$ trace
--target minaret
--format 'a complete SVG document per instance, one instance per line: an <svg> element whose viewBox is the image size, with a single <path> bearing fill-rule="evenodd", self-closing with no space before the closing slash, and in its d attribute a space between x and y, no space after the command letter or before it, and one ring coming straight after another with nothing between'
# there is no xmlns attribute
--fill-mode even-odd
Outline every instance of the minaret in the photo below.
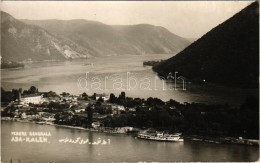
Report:
<svg viewBox="0 0 260 163"><path fill-rule="evenodd" d="M21 93L22 92L18 91L18 101L20 104L21 100Z"/></svg>
<svg viewBox="0 0 260 163"><path fill-rule="evenodd" d="M18 91L18 104L21 104L21 99L22 89L21 87Z"/></svg>

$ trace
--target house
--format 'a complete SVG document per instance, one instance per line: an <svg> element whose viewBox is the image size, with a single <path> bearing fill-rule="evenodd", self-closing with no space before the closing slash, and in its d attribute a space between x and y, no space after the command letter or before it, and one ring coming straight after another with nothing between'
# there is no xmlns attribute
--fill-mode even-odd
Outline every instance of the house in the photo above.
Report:
<svg viewBox="0 0 260 163"><path fill-rule="evenodd" d="M21 118L23 119L27 118L27 117L26 113L22 113Z"/></svg>
<svg viewBox="0 0 260 163"><path fill-rule="evenodd" d="M114 110L125 111L125 110L124 106L120 105L112 105L112 110Z"/></svg>
<svg viewBox="0 0 260 163"><path fill-rule="evenodd" d="M85 108L76 108L75 111L77 113L86 111L85 110Z"/></svg>
<svg viewBox="0 0 260 163"><path fill-rule="evenodd" d="M133 131L133 127L129 127L127 126L125 127L121 127L115 128L116 133L126 133L132 131Z"/></svg>
<svg viewBox="0 0 260 163"><path fill-rule="evenodd" d="M107 103L102 103L101 106L102 108L109 109L113 109L111 104Z"/></svg>
<svg viewBox="0 0 260 163"><path fill-rule="evenodd" d="M51 122L55 120L55 118L50 116L51 117L43 117L42 120L47 121L51 121Z"/></svg>
<svg viewBox="0 0 260 163"><path fill-rule="evenodd" d="M100 122L94 122L91 124L93 128L97 128L100 127Z"/></svg>
<svg viewBox="0 0 260 163"><path fill-rule="evenodd" d="M136 108L129 108L129 111L134 112L136 112Z"/></svg>
<svg viewBox="0 0 260 163"><path fill-rule="evenodd" d="M35 104L39 104L43 102L43 96L41 95L35 94L31 94L29 95L25 95L21 97L21 104L29 104L30 103Z"/></svg>
<svg viewBox="0 0 260 163"><path fill-rule="evenodd" d="M118 105L112 105L112 114L121 114L121 112L125 111L125 110L124 106Z"/></svg>
<svg viewBox="0 0 260 163"><path fill-rule="evenodd" d="M120 105L118 107L119 112L120 111L125 111L125 110L124 106Z"/></svg>
<svg viewBox="0 0 260 163"><path fill-rule="evenodd" d="M77 102L78 98L77 96L69 95L70 96L66 95L61 95L61 101L66 100L64 101Z"/></svg>

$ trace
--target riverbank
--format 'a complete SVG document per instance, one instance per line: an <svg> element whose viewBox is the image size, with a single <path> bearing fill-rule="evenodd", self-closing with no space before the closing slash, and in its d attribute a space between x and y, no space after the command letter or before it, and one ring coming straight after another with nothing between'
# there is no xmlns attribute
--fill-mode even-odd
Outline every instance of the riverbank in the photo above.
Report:
<svg viewBox="0 0 260 163"><path fill-rule="evenodd" d="M121 129L125 127L111 128L107 128L103 127L97 128L88 128L76 126L62 125L52 123L48 122L41 122L31 121L24 119L15 118L5 117L1 117L1 120L8 121L14 121L26 123L31 123L41 125L47 125L63 127L68 128L83 130L87 131L104 133L117 134L131 134L135 136L136 136L136 132L145 131L138 128L133 128L133 132L123 132L119 129ZM259 140L251 139L247 139L231 137L217 137L219 138L206 136L194 135L183 135L184 140L197 141L210 143L219 144L235 144L242 145L255 146L259 146Z"/></svg>
<svg viewBox="0 0 260 163"><path fill-rule="evenodd" d="M91 128L80 127L78 126L62 125L49 122L42 122L32 121L25 119L16 118L6 117L1 117L1 120L6 121L11 121L27 123L31 123L39 125L47 125L63 127L68 128L83 130L94 132L110 133L113 134L131 134L136 133L140 131L142 131L141 130L137 128L133 128L130 132L122 132L124 128L130 128L128 127L121 127L111 128L107 127ZM126 129L125 131L127 131Z"/></svg>

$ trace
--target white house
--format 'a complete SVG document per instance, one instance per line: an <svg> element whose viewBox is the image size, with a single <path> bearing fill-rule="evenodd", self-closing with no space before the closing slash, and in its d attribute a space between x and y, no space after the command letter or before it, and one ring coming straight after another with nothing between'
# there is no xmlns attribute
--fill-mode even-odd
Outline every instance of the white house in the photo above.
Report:
<svg viewBox="0 0 260 163"><path fill-rule="evenodd" d="M94 122L91 124L93 128L97 128L100 127L100 122Z"/></svg>
<svg viewBox="0 0 260 163"><path fill-rule="evenodd" d="M79 108L75 109L76 114L77 113L86 111L85 110L85 108Z"/></svg>
<svg viewBox="0 0 260 163"><path fill-rule="evenodd" d="M38 104L42 103L43 99L42 95L39 95L33 94L31 95L25 95L21 98L21 102L25 104L29 104L30 103L34 104Z"/></svg>
<svg viewBox="0 0 260 163"><path fill-rule="evenodd" d="M124 106L120 105L118 107L119 112L120 111L125 111L125 110Z"/></svg>

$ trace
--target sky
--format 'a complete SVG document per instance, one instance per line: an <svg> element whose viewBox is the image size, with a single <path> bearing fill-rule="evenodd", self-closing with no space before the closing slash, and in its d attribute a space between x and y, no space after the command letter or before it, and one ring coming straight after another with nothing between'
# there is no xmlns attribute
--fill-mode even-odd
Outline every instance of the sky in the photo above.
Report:
<svg viewBox="0 0 260 163"><path fill-rule="evenodd" d="M145 24L150 24L167 28L171 32L183 37L190 38L199 38L216 26L220 24L254 1L138 1L140 2L134 1L1 1L1 10L2 10L10 14L17 19L30 19L34 20L51 19L60 19L64 20L75 19L83 19L97 21L110 25L122 25Z"/></svg>

